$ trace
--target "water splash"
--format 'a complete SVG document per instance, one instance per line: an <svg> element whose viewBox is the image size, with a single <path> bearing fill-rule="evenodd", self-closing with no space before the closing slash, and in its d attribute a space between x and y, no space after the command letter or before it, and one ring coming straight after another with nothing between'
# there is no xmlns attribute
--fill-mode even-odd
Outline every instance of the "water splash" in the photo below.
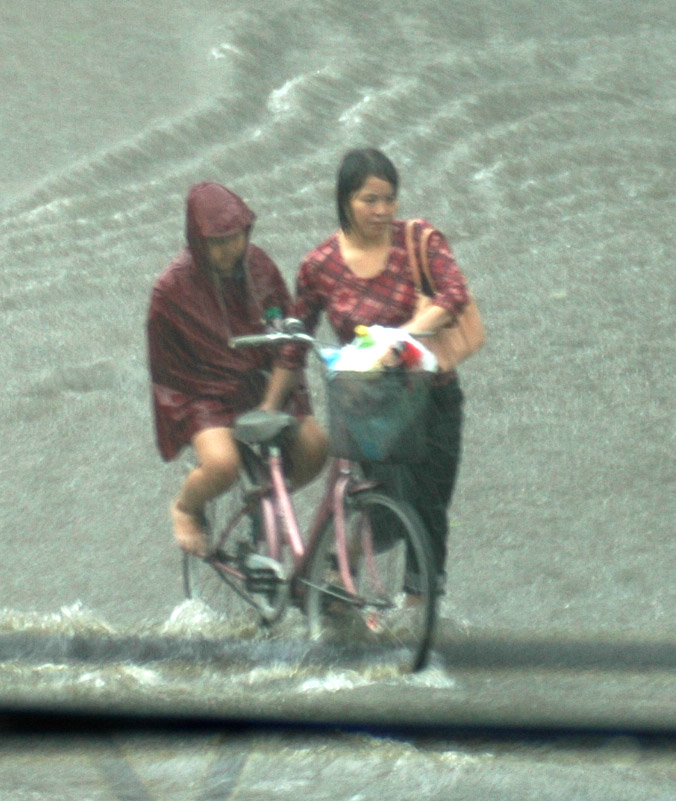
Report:
<svg viewBox="0 0 676 801"><path fill-rule="evenodd" d="M0 632L5 633L20 632L24 634L53 634L72 635L76 634L107 635L114 633L114 629L91 610L84 605L82 601L78 600L70 606L62 606L58 612L46 614L34 612L24 612L3 608L0 612Z"/></svg>

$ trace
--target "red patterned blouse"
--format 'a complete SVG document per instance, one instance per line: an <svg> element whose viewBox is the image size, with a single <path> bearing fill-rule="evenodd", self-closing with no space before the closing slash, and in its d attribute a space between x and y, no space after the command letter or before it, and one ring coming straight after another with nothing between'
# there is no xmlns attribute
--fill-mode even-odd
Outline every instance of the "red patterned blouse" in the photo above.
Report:
<svg viewBox="0 0 676 801"><path fill-rule="evenodd" d="M367 279L356 276L342 258L337 232L306 256L301 265L297 279L297 314L312 334L318 324L321 311L325 312L341 344L353 341L355 326L377 324L389 327L399 327L413 317L416 304L416 290L409 264L405 240L405 221L395 221L393 225L391 250L385 269L374 277ZM433 302L455 314L459 313L468 301L466 282L443 235L435 229L429 238L428 249L429 268L437 289ZM422 226L416 224L413 237L418 247ZM424 221L423 226L432 227Z"/></svg>

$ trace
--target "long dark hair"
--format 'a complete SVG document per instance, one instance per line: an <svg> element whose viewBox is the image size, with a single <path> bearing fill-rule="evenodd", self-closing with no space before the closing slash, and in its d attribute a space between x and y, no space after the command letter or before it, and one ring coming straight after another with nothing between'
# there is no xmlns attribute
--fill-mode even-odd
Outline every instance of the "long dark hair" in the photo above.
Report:
<svg viewBox="0 0 676 801"><path fill-rule="evenodd" d="M392 187L396 197L399 180L397 171L390 159L377 149L371 148L354 149L345 154L341 162L338 172L336 190L337 210L341 229L346 232L350 230L351 224L348 212L349 202L353 194L361 189L369 177L374 177L387 181Z"/></svg>

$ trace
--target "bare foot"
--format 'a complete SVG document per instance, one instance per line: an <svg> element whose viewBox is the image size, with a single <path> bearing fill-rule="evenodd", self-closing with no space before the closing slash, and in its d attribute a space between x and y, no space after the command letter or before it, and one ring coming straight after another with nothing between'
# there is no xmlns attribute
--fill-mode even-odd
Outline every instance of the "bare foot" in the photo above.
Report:
<svg viewBox="0 0 676 801"><path fill-rule="evenodd" d="M194 515L178 507L178 501L174 501L170 507L170 512L174 526L174 537L179 546L185 551L200 557L206 556L207 552L206 539L199 519Z"/></svg>

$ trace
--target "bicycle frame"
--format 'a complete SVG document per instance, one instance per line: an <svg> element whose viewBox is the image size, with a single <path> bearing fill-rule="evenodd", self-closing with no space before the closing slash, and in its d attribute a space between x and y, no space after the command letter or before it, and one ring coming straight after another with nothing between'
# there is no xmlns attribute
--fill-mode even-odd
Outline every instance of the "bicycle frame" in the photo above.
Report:
<svg viewBox="0 0 676 801"><path fill-rule="evenodd" d="M222 607L230 589L256 612L260 625L273 625L292 604L307 614L310 636L328 642L345 642L349 647L389 642L407 669L417 670L424 664L432 636L435 613L432 579L433 567L423 527L414 509L389 497L378 482L365 478L354 461L334 456L329 463L324 490L311 514L304 541L286 477L282 449L289 433L297 427L294 417L284 412L250 411L237 418L232 429L242 455L239 490L243 494L239 502L230 495L225 526L211 529L209 553L204 560L184 554L183 569L187 598L197 598L230 617L235 625L248 617L238 604ZM291 320L272 334L239 337L231 341L232 347L296 342L313 345L315 354L322 356L321 348Z"/></svg>
<svg viewBox="0 0 676 801"><path fill-rule="evenodd" d="M279 562L283 545L289 546L293 562L292 574L288 577L292 595L297 601L302 598L302 585L308 583L305 575L319 535L330 516L334 516L336 545L337 566L346 591L356 597L357 593L349 567L345 521L345 503L348 495L374 486L373 482L355 479L353 462L343 458L332 458L325 489L310 526L307 543L303 539L285 477L280 445L274 442L263 445L264 455L260 457L266 466L270 482L269 486L257 486L253 475L248 477L251 483L244 505L235 512L222 532L216 533L217 539L212 565L223 573L239 579L245 578L241 570L218 560L218 551L236 525L258 505L261 509L268 556ZM233 347L250 346L293 341L308 344L322 363L320 348L315 340L298 327L298 321L290 319L283 322L288 330L279 330L260 335L237 337L232 343Z"/></svg>
<svg viewBox="0 0 676 801"><path fill-rule="evenodd" d="M237 567L220 560L218 556L220 548L243 518L260 508L268 555L275 560L279 560L282 548L288 545L293 561L293 571L289 578L292 594L297 600L302 596L301 586L305 583L305 573L319 535L328 518L333 515L335 519L337 565L346 589L352 594L357 595L349 568L345 527L345 502L349 489L351 493L374 486L371 482L359 482L355 480L352 463L345 459L337 458L331 461L326 482L326 488L314 513L307 541L303 540L294 506L285 479L280 447L272 446L264 461L269 472L270 484L266 486L253 486L246 492L247 498L228 518L226 525L220 532L214 532L216 537L211 565L227 577L243 580L245 575Z"/></svg>

